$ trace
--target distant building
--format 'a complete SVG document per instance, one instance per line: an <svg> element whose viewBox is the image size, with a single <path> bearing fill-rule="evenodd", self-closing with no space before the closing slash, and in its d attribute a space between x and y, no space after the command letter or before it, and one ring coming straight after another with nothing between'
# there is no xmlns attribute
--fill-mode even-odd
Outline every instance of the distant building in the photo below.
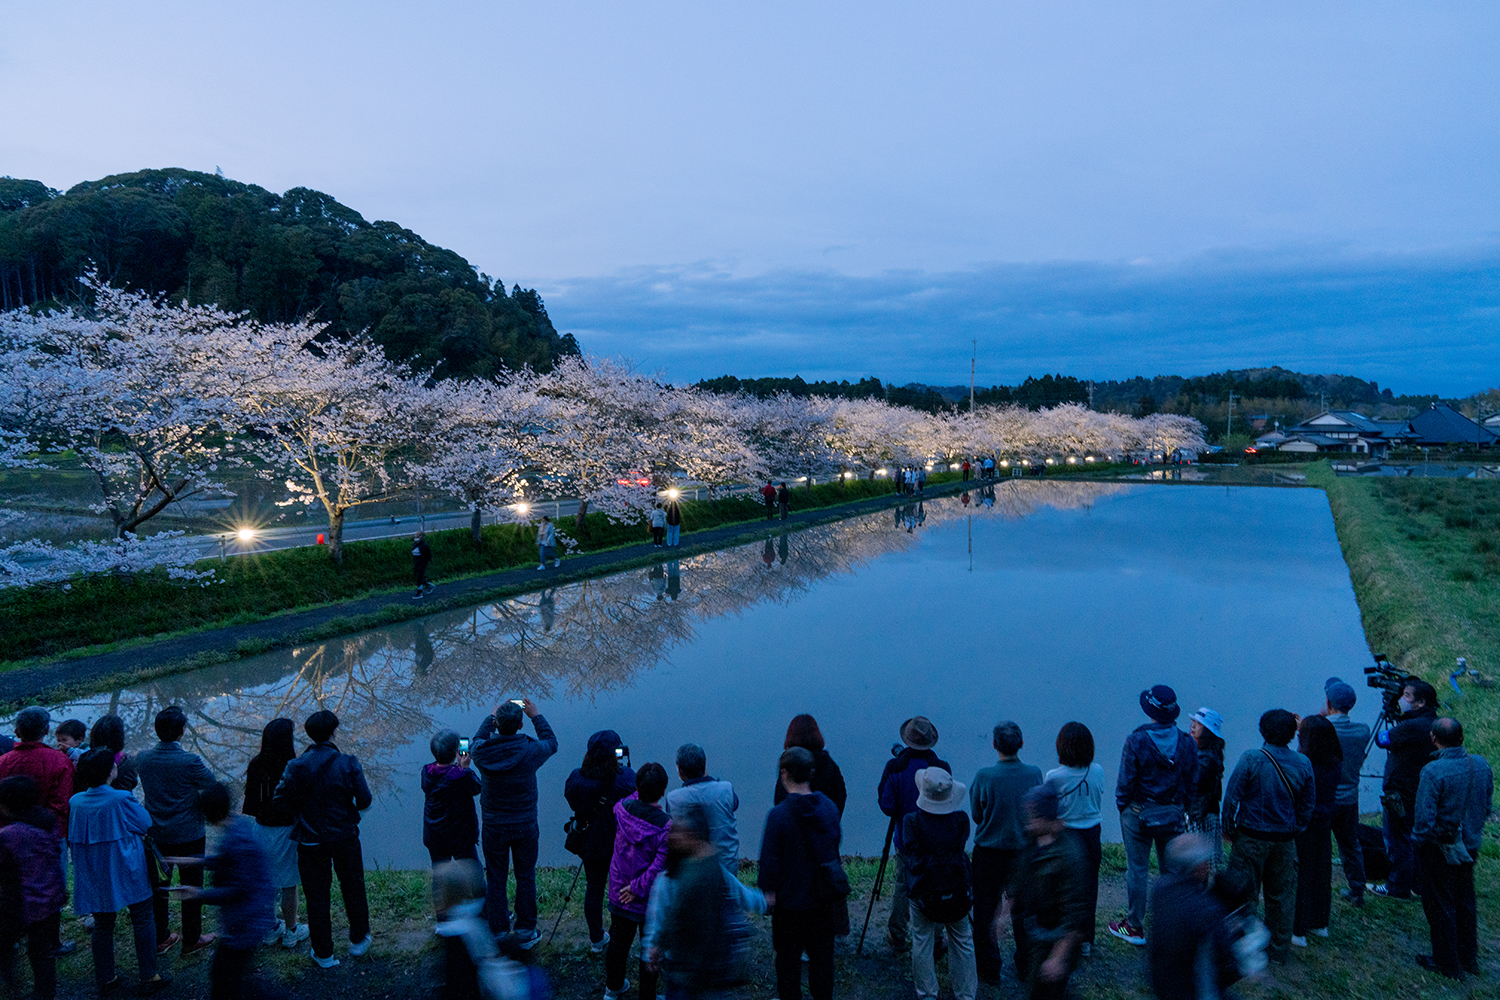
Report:
<svg viewBox="0 0 1500 1000"><path fill-rule="evenodd" d="M1448 406L1434 403L1429 409L1412 418L1409 423L1415 435L1414 445L1431 447L1467 445L1482 447L1493 447L1497 439L1497 432L1481 425Z"/></svg>
<svg viewBox="0 0 1500 1000"><path fill-rule="evenodd" d="M1276 435L1268 435L1263 439L1280 451L1304 453L1331 452L1348 452L1382 458L1394 447L1412 443L1417 436L1408 420L1387 421L1368 418L1354 411L1337 410L1325 412L1286 429L1283 442L1272 445L1269 440Z"/></svg>
<svg viewBox="0 0 1500 1000"><path fill-rule="evenodd" d="M1264 431L1271 419L1269 414L1249 414L1248 421L1250 426L1254 431L1259 432Z"/></svg>

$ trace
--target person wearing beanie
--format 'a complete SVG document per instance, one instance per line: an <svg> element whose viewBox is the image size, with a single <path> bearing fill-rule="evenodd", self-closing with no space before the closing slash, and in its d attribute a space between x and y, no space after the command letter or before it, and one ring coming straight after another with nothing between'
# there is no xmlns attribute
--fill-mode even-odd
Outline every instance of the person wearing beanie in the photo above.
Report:
<svg viewBox="0 0 1500 1000"><path fill-rule="evenodd" d="M1358 836L1360 776L1365 762L1371 734L1370 726L1350 720L1349 713L1357 703L1357 694L1352 686L1334 676L1325 685L1325 706L1321 713L1333 724L1343 750L1342 773L1336 789L1331 823L1348 886L1342 894L1354 907L1364 906L1365 872L1361 843Z"/></svg>
<svg viewBox="0 0 1500 1000"><path fill-rule="evenodd" d="M968 790L962 783L954 781L946 768L935 766L915 770L913 780L918 792L914 810L902 820L902 866L908 900L913 980L919 1000L936 1000L938 994L935 949L939 933L947 938L949 979L956 1000L974 1000L978 985L971 917L972 879L965 849L970 830L969 818L963 809Z"/></svg>
<svg viewBox="0 0 1500 1000"><path fill-rule="evenodd" d="M1067 995L1067 981L1077 963L1090 919L1087 885L1087 864L1078 838L1066 836L1066 828L1059 816L1058 786L1046 781L1028 791L1021 802L1030 841L1015 872L995 924L997 938L1009 924L1017 940L1019 973L1031 1000L1063 1000Z"/></svg>
<svg viewBox="0 0 1500 1000"><path fill-rule="evenodd" d="M891 818L896 865L887 935L889 944L895 952L905 952L909 946L909 911L902 849L904 844L903 826L905 818L917 809L918 791L914 775L923 768L938 767L952 775L952 767L932 750L939 738L936 726L925 716L917 716L905 721L900 728L901 746L893 749L893 757L885 765L878 788L878 800L881 811Z"/></svg>
<svg viewBox="0 0 1500 1000"><path fill-rule="evenodd" d="M1144 922L1148 893L1151 847L1155 845L1159 868L1164 864L1166 844L1185 829L1187 805L1196 792L1198 775L1198 744L1175 724L1180 712L1175 691L1167 685L1156 685L1140 693L1139 704L1151 721L1135 729L1126 740L1117 776L1116 803L1120 812L1122 837L1127 854L1127 917L1110 923L1110 933L1138 947L1146 944Z"/></svg>

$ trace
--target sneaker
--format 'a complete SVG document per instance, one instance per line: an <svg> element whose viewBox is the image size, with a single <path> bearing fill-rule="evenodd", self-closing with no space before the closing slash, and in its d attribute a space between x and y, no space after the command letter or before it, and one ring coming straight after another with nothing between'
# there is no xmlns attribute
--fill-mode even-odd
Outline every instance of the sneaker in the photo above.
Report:
<svg viewBox="0 0 1500 1000"><path fill-rule="evenodd" d="M1132 945L1143 946L1147 943L1143 929L1131 925L1127 919L1109 922L1108 928L1110 933Z"/></svg>
<svg viewBox="0 0 1500 1000"><path fill-rule="evenodd" d="M140 995L151 995L161 991L171 982L173 977L168 972L158 972L152 978L142 982L136 990Z"/></svg>
<svg viewBox="0 0 1500 1000"><path fill-rule="evenodd" d="M280 941L286 930L285 924L282 921L278 920L273 929L262 939L262 946L270 946Z"/></svg>
<svg viewBox="0 0 1500 1000"><path fill-rule="evenodd" d="M525 950L529 950L535 947L541 939L540 933L534 929L526 931L516 931L516 942L519 947Z"/></svg>
<svg viewBox="0 0 1500 1000"><path fill-rule="evenodd" d="M546 569L546 563L542 563L538 565L537 570L541 571Z"/></svg>
<svg viewBox="0 0 1500 1000"><path fill-rule="evenodd" d="M1389 890L1388 883L1372 884L1368 886L1369 892L1379 897L1409 901L1414 898L1410 893L1398 894L1393 893Z"/></svg>
<svg viewBox="0 0 1500 1000"><path fill-rule="evenodd" d="M1328 928L1324 927L1325 928L1314 928L1309 930L1310 935L1311 934L1325 939L1330 937L1330 933Z"/></svg>
<svg viewBox="0 0 1500 1000"><path fill-rule="evenodd" d="M1308 947L1308 942L1306 936L1293 935L1290 940L1293 947L1305 948Z"/></svg>
<svg viewBox="0 0 1500 1000"><path fill-rule="evenodd" d="M424 598L425 594L424 590L418 590L414 595L412 599L415 600L420 600Z"/></svg>
<svg viewBox="0 0 1500 1000"><path fill-rule="evenodd" d="M308 925L299 923L285 932L281 941L284 948L293 948L301 942L307 940L310 936L310 929Z"/></svg>
<svg viewBox="0 0 1500 1000"><path fill-rule="evenodd" d="M185 957L203 950L209 947L216 939L218 935L210 933L200 936L197 942L190 947L185 943L182 950L182 956Z"/></svg>
<svg viewBox="0 0 1500 1000"><path fill-rule="evenodd" d="M327 969L335 967L340 964L340 960L331 955L327 957L319 957L314 953L310 953L312 959L320 968Z"/></svg>
<svg viewBox="0 0 1500 1000"><path fill-rule="evenodd" d="M363 940L356 942L352 942L349 949L351 955L357 957L362 956L367 953L372 943L372 935L367 934Z"/></svg>
<svg viewBox="0 0 1500 1000"><path fill-rule="evenodd" d="M560 558L554 559L554 568L560 568Z"/></svg>
<svg viewBox="0 0 1500 1000"><path fill-rule="evenodd" d="M93 914L87 914L81 918L81 922L84 927L90 930L92 930L95 925L95 920Z"/></svg>
<svg viewBox="0 0 1500 1000"><path fill-rule="evenodd" d="M619 990L612 990L607 987L604 992L604 996L605 1000L618 1000L630 986L630 981L626 978Z"/></svg>
<svg viewBox="0 0 1500 1000"><path fill-rule="evenodd" d="M424 585L424 593L430 594L435 591L435 584L428 583Z"/></svg>
<svg viewBox="0 0 1500 1000"><path fill-rule="evenodd" d="M168 951L180 941L181 937L179 933L174 932L157 944L157 950L158 954L164 954Z"/></svg>
<svg viewBox="0 0 1500 1000"><path fill-rule="evenodd" d="M1359 908L1364 907L1364 889L1357 892L1347 888L1341 890L1340 895L1344 899L1352 906Z"/></svg>
<svg viewBox="0 0 1500 1000"><path fill-rule="evenodd" d="M594 954L599 954L605 951L610 941L610 936L607 930L599 941L590 943L590 951Z"/></svg>

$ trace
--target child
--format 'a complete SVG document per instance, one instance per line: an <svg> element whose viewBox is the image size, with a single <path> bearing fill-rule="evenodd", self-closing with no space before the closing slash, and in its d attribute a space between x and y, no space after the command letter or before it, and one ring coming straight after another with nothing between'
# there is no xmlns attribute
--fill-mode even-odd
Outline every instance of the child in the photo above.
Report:
<svg viewBox="0 0 1500 1000"><path fill-rule="evenodd" d="M636 793L614 804L617 830L609 874L609 898L611 923L605 956L606 1000L616 1000L628 986L625 974L631 944L644 924L648 898L653 881L666 865L670 820L660 806L668 781L665 769L660 763L647 763L637 772ZM658 978L643 959L640 965L640 1000L654 1000Z"/></svg>
<svg viewBox="0 0 1500 1000"><path fill-rule="evenodd" d="M55 731L55 736L57 747L66 753L75 765L86 749L84 743L87 736L87 731L83 722L76 719L68 719L58 725Z"/></svg>
<svg viewBox="0 0 1500 1000"><path fill-rule="evenodd" d="M483 873L475 859L438 862L433 869L433 894L438 916L436 932L442 943L443 988L440 995L447 1000L545 1000L550 994L541 971L516 960L526 952L514 945L514 935L507 935L498 946L487 922L479 917L484 904L486 887Z"/></svg>
<svg viewBox="0 0 1500 1000"><path fill-rule="evenodd" d="M14 993L15 985L15 944L23 933L27 939L27 951L33 975L34 996L40 1000L53 1000L56 994L55 950L59 939L61 909L68 899L61 869L61 843L55 832L57 819L50 811L40 806L40 790L29 776L17 775L0 780L0 819L6 824L0 830L0 908L0 975Z"/></svg>
<svg viewBox="0 0 1500 1000"><path fill-rule="evenodd" d="M220 907L220 929L210 969L210 995L213 1000L237 1000L243 995L253 953L274 927L275 888L265 854L255 837L250 820L241 815L232 815L230 793L224 784L216 782L198 793L198 806L205 820L220 830L216 852L204 860L204 868L212 873L212 886L204 890L191 886L173 888L187 897Z"/></svg>
<svg viewBox="0 0 1500 1000"><path fill-rule="evenodd" d="M455 731L445 729L434 735L429 744L435 761L425 766L421 774L421 786L425 797L423 827L423 843L428 849L433 865L452 859L477 859L478 824L474 803L482 784L469 766L469 754L460 752L460 737Z"/></svg>

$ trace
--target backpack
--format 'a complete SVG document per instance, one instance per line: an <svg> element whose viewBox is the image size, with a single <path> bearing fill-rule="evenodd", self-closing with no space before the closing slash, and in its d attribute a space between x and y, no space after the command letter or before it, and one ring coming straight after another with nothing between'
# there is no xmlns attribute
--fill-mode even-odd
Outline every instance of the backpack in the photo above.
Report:
<svg viewBox="0 0 1500 1000"><path fill-rule="evenodd" d="M970 912L973 903L969 862L965 853L958 852L936 857L925 864L911 885L909 897L926 918L938 924L948 924L960 920Z"/></svg>

